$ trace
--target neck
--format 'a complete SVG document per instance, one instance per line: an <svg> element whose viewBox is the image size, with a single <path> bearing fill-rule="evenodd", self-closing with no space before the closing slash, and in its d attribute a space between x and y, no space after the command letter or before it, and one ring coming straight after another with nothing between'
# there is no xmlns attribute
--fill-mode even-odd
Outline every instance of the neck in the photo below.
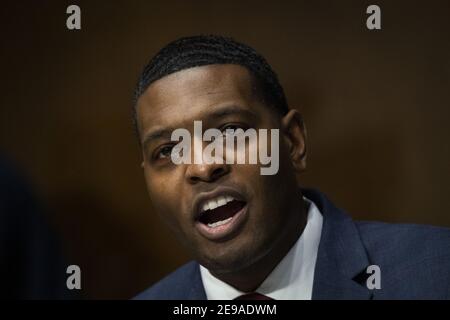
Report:
<svg viewBox="0 0 450 320"><path fill-rule="evenodd" d="M287 254L302 234L306 224L308 205L302 198L299 206L296 207L296 213L292 215L294 221L288 222L288 229L284 235L272 249L269 253L251 265L235 273L219 274L214 274L214 276L243 292L254 292L263 282ZM300 210L300 214L298 214L298 210Z"/></svg>

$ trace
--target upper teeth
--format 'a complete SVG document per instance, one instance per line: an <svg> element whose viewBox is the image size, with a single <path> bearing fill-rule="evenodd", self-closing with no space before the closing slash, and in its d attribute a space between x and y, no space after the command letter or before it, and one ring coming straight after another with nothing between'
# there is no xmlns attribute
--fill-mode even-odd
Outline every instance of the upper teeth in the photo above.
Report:
<svg viewBox="0 0 450 320"><path fill-rule="evenodd" d="M228 196L220 196L206 201L201 207L201 212L207 211L208 210L212 210L225 205L230 202L234 200L235 200L235 198L227 195Z"/></svg>

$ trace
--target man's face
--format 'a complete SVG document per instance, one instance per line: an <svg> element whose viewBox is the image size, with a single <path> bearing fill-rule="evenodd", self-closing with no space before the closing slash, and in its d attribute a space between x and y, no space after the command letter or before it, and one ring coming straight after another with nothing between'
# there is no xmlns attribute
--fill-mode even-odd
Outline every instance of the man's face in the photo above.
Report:
<svg viewBox="0 0 450 320"><path fill-rule="evenodd" d="M218 273L235 272L251 265L269 253L285 235L287 227L297 213L292 209L295 197L299 197L294 167L292 163L290 145L284 134L281 116L276 113L273 108L264 104L254 89L251 75L244 67L227 64L204 66L183 70L164 77L151 85L139 99L137 107L138 124L143 152L143 166L148 192L156 210L176 234L180 241L190 249L196 259L207 268ZM171 132L180 127L190 131L193 138L194 121L202 120L203 132L209 128L226 129L280 129L279 154L279 172L274 175L260 175L260 164L174 164L170 157L171 148L178 142L171 141Z"/></svg>

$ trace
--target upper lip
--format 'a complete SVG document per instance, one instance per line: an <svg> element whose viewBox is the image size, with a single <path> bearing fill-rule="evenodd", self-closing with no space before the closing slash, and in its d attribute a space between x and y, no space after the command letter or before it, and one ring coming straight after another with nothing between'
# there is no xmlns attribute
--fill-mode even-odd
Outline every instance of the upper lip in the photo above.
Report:
<svg viewBox="0 0 450 320"><path fill-rule="evenodd" d="M220 186L211 191L199 193L194 199L193 204L193 217L195 221L198 220L201 215L200 205L205 201L216 198L216 197L221 196L229 195L240 201L246 201L244 195L239 191L234 188L226 186Z"/></svg>

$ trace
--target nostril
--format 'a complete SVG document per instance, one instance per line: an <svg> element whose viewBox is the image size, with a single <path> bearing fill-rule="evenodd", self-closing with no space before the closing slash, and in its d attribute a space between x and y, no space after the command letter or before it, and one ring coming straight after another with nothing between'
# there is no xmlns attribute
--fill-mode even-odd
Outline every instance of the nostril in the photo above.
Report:
<svg viewBox="0 0 450 320"><path fill-rule="evenodd" d="M195 176L191 176L190 178L189 176L189 180L193 183L195 183L201 180L199 177Z"/></svg>
<svg viewBox="0 0 450 320"><path fill-rule="evenodd" d="M215 169L214 169L211 175L211 179L214 180L219 178L225 174L226 172L226 170L224 168L220 167Z"/></svg>
<svg viewBox="0 0 450 320"><path fill-rule="evenodd" d="M186 174L188 179L190 183L197 183L201 181L207 182L211 182L216 180L225 175L226 175L229 169L226 165L220 166L202 166L194 165L196 166L191 166L188 170Z"/></svg>

